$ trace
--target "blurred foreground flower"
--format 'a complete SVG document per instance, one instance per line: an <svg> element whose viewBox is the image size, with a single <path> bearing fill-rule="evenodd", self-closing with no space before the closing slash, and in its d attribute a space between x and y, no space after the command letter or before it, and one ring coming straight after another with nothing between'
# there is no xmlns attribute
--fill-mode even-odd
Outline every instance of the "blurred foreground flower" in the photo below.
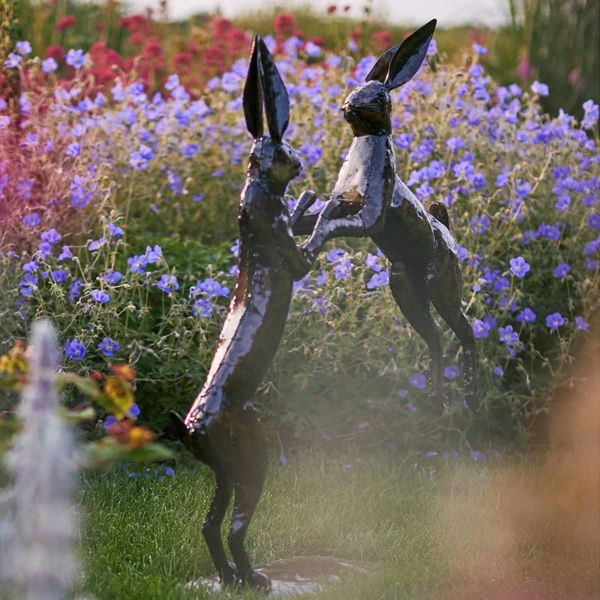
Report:
<svg viewBox="0 0 600 600"><path fill-rule="evenodd" d="M1 575L8 585L14 586L23 598L53 600L63 598L72 585L76 567L73 543L77 530L76 513L71 501L75 485L76 463L71 432L59 414L59 397L55 386L58 363L58 349L53 329L47 321L40 321L33 324L29 361L31 378L23 391L18 413L21 423L21 428L6 459L11 481L8 492L7 522L4 522L0 539Z"/></svg>

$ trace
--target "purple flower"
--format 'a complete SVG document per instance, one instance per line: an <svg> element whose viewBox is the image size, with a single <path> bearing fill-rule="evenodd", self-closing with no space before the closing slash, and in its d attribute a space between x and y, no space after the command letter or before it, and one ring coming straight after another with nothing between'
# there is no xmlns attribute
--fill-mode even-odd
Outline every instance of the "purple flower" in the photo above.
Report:
<svg viewBox="0 0 600 600"><path fill-rule="evenodd" d="M127 416L131 419L135 420L141 413L141 411L138 405L134 402L130 407L127 412Z"/></svg>
<svg viewBox="0 0 600 600"><path fill-rule="evenodd" d="M160 279L156 286L162 291L166 293L170 293L175 291L179 289L179 285L176 276L173 275L163 274Z"/></svg>
<svg viewBox="0 0 600 600"><path fill-rule="evenodd" d="M531 90L535 93L541 96L548 96L549 92L549 89L547 85L539 82L535 80L531 86Z"/></svg>
<svg viewBox="0 0 600 600"><path fill-rule="evenodd" d="M373 271L380 272L383 268L380 262L380 258L376 255L368 253L367 257L365 261L365 266Z"/></svg>
<svg viewBox="0 0 600 600"><path fill-rule="evenodd" d="M337 261L341 259L345 254L344 250L343 250L339 248L332 248L328 253L326 257L327 262L332 263Z"/></svg>
<svg viewBox="0 0 600 600"><path fill-rule="evenodd" d="M17 52L21 55L27 55L31 53L32 52L32 48L29 42L30 41L18 41L16 44L16 48Z"/></svg>
<svg viewBox="0 0 600 600"><path fill-rule="evenodd" d="M72 49L68 51L66 57L65 62L69 65L76 69L79 69L85 65L85 55L82 49Z"/></svg>
<svg viewBox="0 0 600 600"><path fill-rule="evenodd" d="M68 295L69 300L73 300L77 298L80 294L80 289L84 284L81 280L77 279L71 285L69 289L69 297Z"/></svg>
<svg viewBox="0 0 600 600"><path fill-rule="evenodd" d="M18 67L19 63L20 63L22 58L19 54L9 53L7 60L4 61L4 66L8 68L14 68Z"/></svg>
<svg viewBox="0 0 600 600"><path fill-rule="evenodd" d="M459 137L452 137L446 140L446 147L453 152L457 151L465 146L465 143L463 139Z"/></svg>
<svg viewBox="0 0 600 600"><path fill-rule="evenodd" d="M216 281L210 278L206 278L204 281L198 282L190 288L190 297L196 297L201 293L205 293L209 297L221 296L225 297L229 295L229 289Z"/></svg>
<svg viewBox="0 0 600 600"><path fill-rule="evenodd" d="M69 246L64 246L62 247L62 251L58 256L58 260L60 261L72 258L73 256Z"/></svg>
<svg viewBox="0 0 600 600"><path fill-rule="evenodd" d="M489 324L482 320L476 319L473 323L473 331L475 338L481 339L482 338L486 338L490 332L491 328Z"/></svg>
<svg viewBox="0 0 600 600"><path fill-rule="evenodd" d="M587 220L589 226L593 229L600 229L600 214L596 213L597 214L592 214L588 215Z"/></svg>
<svg viewBox="0 0 600 600"><path fill-rule="evenodd" d="M346 279L349 275L353 266L350 261L346 256L335 265L334 270L334 275L335 279L340 280Z"/></svg>
<svg viewBox="0 0 600 600"><path fill-rule="evenodd" d="M101 280L109 285L114 286L121 280L123 276L120 272L109 269L105 274L101 276Z"/></svg>
<svg viewBox="0 0 600 600"><path fill-rule="evenodd" d="M112 339L108 337L104 337L102 341L98 345L98 349L107 357L111 357L120 349L120 345L117 341Z"/></svg>
<svg viewBox="0 0 600 600"><path fill-rule="evenodd" d="M69 144L66 151L66 155L69 157L76 157L80 155L81 151L81 145L78 143L73 143Z"/></svg>
<svg viewBox="0 0 600 600"><path fill-rule="evenodd" d="M199 298L194 304L192 308L193 314L197 317L209 317L212 313L213 305L209 299L203 298Z"/></svg>
<svg viewBox="0 0 600 600"><path fill-rule="evenodd" d="M23 217L23 226L31 228L36 227L40 225L41 221L40 214L34 212L30 214Z"/></svg>
<svg viewBox="0 0 600 600"><path fill-rule="evenodd" d="M91 252L95 251L99 249L108 243L108 240L104 237L101 238L97 240L90 241L87 246L87 250Z"/></svg>
<svg viewBox="0 0 600 600"><path fill-rule="evenodd" d="M149 161L153 159L154 154L152 148L142 143L137 150L131 153L129 163L132 168L137 171L143 171L147 166Z"/></svg>
<svg viewBox="0 0 600 600"><path fill-rule="evenodd" d="M243 80L238 74L231 72L227 72L222 75L221 81L221 85L224 91L230 93L234 93L239 91L241 84Z"/></svg>
<svg viewBox="0 0 600 600"><path fill-rule="evenodd" d="M108 415L105 420L104 419L103 426L104 430L108 430L111 426L118 423L119 422L117 418L112 415Z"/></svg>
<svg viewBox="0 0 600 600"><path fill-rule="evenodd" d="M62 269L57 269L59 270L52 271L51 275L54 282L58 284L64 283L66 281L67 277L67 272Z"/></svg>
<svg viewBox="0 0 600 600"><path fill-rule="evenodd" d="M512 274L520 278L524 277L530 270L530 266L525 260L522 256L510 259L510 269Z"/></svg>
<svg viewBox="0 0 600 600"><path fill-rule="evenodd" d="M554 277L558 278L562 278L566 276L570 271L570 267L568 264L564 263L560 263L554 270Z"/></svg>
<svg viewBox="0 0 600 600"><path fill-rule="evenodd" d="M306 44L304 49L308 57L314 58L319 57L321 54L321 48L317 45L310 41L309 40Z"/></svg>
<svg viewBox="0 0 600 600"><path fill-rule="evenodd" d="M571 202L570 196L567 194L561 194L557 200L554 206L557 211L562 212L566 211L569 207Z"/></svg>
<svg viewBox="0 0 600 600"><path fill-rule="evenodd" d="M471 45L473 46L472 47L475 52L480 55L484 55L488 53L488 49L476 43L475 43Z"/></svg>
<svg viewBox="0 0 600 600"><path fill-rule="evenodd" d="M85 357L86 353L86 349L84 345L78 341L74 339L67 339L65 343L65 354L70 358L74 360L79 360Z"/></svg>
<svg viewBox="0 0 600 600"><path fill-rule="evenodd" d="M188 158L193 158L193 156L200 152L200 146L197 144L191 143L189 143L185 145L181 151L182 155Z"/></svg>
<svg viewBox="0 0 600 600"><path fill-rule="evenodd" d="M591 129L597 123L600 116L600 109L598 105L594 103L594 101L590 99L583 103L583 107L585 112L584 117L582 121L582 127L585 129Z"/></svg>
<svg viewBox="0 0 600 600"><path fill-rule="evenodd" d="M450 380L457 379L460 375L460 368L455 364L449 366L444 369L444 377Z"/></svg>
<svg viewBox="0 0 600 600"><path fill-rule="evenodd" d="M111 223L109 223L108 227L108 231L111 236L115 238L117 238L122 237L124 233L122 228L118 226Z"/></svg>
<svg viewBox="0 0 600 600"><path fill-rule="evenodd" d="M499 327L498 332L500 341L510 346L515 345L519 343L519 338L517 333L513 330L512 326L509 325L505 327Z"/></svg>
<svg viewBox="0 0 600 600"><path fill-rule="evenodd" d="M128 261L129 269L132 273L144 273L147 262L145 256L137 256L127 258Z"/></svg>
<svg viewBox="0 0 600 600"><path fill-rule="evenodd" d="M494 375L498 376L502 376L504 373L503 369L499 366L495 366L492 371Z"/></svg>
<svg viewBox="0 0 600 600"><path fill-rule="evenodd" d="M43 72L47 74L54 72L58 69L58 64L54 58L50 57L42 61L41 66Z"/></svg>
<svg viewBox="0 0 600 600"><path fill-rule="evenodd" d="M174 89L180 85L180 81L178 75L174 74L173 74L168 77L168 78L164 86L165 88L166 89L170 91Z"/></svg>
<svg viewBox="0 0 600 600"><path fill-rule="evenodd" d="M556 313L551 314L546 317L546 325L551 331L555 331L565 323L564 319L560 313L556 312Z"/></svg>
<svg viewBox="0 0 600 600"><path fill-rule="evenodd" d="M516 321L523 323L533 323L536 319L536 315L531 309L527 307L522 310L516 317Z"/></svg>
<svg viewBox="0 0 600 600"><path fill-rule="evenodd" d="M53 228L41 233L40 237L42 241L52 245L59 242L63 238L57 231Z"/></svg>
<svg viewBox="0 0 600 600"><path fill-rule="evenodd" d="M110 298L110 296L105 292L101 290L94 290L91 294L91 298L96 302L102 304L109 302Z"/></svg>
<svg viewBox="0 0 600 600"><path fill-rule="evenodd" d="M414 388L423 390L426 386L426 378L424 374L417 372L410 375L409 380L409 384Z"/></svg>
<svg viewBox="0 0 600 600"><path fill-rule="evenodd" d="M369 289L375 289L389 284L389 276L387 271L380 271L380 272L373 274L366 286L368 290Z"/></svg>
<svg viewBox="0 0 600 600"><path fill-rule="evenodd" d="M153 249L147 245L144 257L146 263L155 264L159 263L163 257L162 249L159 245L155 245Z"/></svg>
<svg viewBox="0 0 600 600"><path fill-rule="evenodd" d="M473 217L470 221L470 225L471 231L477 235L480 235L484 233L488 230L490 221L489 217L486 215L477 216Z"/></svg>
<svg viewBox="0 0 600 600"><path fill-rule="evenodd" d="M516 184L515 189L516 193L519 198L524 199L528 195L532 188L529 182L523 182L519 179Z"/></svg>
<svg viewBox="0 0 600 600"><path fill-rule="evenodd" d="M583 330L584 331L588 331L590 327L589 323L582 318L584 317L578 316L575 319L577 329Z"/></svg>
<svg viewBox="0 0 600 600"><path fill-rule="evenodd" d="M537 235L540 236L540 235L550 241L557 241L560 237L560 231L559 227L555 225L541 224L537 230Z"/></svg>
<svg viewBox="0 0 600 600"><path fill-rule="evenodd" d="M403 133L396 138L395 141L398 147L402 149L410 149L411 146L414 139L412 135L407 133Z"/></svg>

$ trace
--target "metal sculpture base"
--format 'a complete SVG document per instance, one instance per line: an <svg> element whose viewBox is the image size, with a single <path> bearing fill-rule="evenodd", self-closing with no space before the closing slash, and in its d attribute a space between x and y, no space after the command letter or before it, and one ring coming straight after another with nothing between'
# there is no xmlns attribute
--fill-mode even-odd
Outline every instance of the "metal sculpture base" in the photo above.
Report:
<svg viewBox="0 0 600 600"><path fill-rule="evenodd" d="M365 562L316 556L314 557L299 557L278 560L268 565L262 565L255 567L257 571L270 577L272 588L267 598L288 598L296 595L320 592L328 585L340 582L345 575L353 574L368 575L372 570L373 566ZM206 578L188 583L186 588L194 590L203 589L209 592L216 593L221 592L221 585L217 576Z"/></svg>

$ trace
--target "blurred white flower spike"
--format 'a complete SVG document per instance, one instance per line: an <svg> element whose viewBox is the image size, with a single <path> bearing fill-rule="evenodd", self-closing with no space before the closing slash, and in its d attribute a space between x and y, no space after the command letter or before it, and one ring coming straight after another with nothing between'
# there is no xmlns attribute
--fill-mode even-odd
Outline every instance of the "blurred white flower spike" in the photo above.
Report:
<svg viewBox="0 0 600 600"><path fill-rule="evenodd" d="M48 321L36 321L32 328L30 344L28 351L29 379L22 393L18 414L23 425L6 457L6 464L10 477L6 507L0 540L0 575L3 588L12 586L15 597L31 600L58 600L66 597L71 589L77 565L73 548L77 525L72 498L75 486L76 462L73 439L67 424L59 417L59 395L55 385L59 355L54 329Z"/></svg>

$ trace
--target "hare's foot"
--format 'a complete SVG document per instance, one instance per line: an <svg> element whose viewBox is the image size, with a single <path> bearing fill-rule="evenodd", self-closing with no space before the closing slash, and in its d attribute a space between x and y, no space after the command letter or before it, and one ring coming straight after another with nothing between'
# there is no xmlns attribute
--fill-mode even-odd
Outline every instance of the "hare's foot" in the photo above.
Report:
<svg viewBox="0 0 600 600"><path fill-rule="evenodd" d="M270 578L266 575L256 570L252 569L248 575L245 583L250 587L266 594L270 593L271 587L271 582Z"/></svg>

